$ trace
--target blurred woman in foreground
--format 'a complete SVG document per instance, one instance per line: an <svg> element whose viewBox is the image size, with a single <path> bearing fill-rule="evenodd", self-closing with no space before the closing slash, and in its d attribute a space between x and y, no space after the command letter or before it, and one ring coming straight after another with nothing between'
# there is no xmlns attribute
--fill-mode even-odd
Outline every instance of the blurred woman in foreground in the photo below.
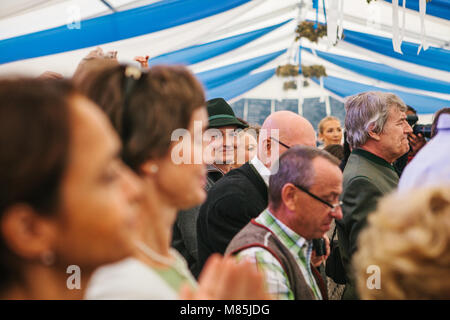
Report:
<svg viewBox="0 0 450 320"><path fill-rule="evenodd" d="M106 69L101 72L92 74L90 79L82 84L81 89L106 112L123 143L122 157L127 165L140 176L144 186L145 198L140 222L141 230L140 239L135 242L136 251L133 257L100 269L93 277L87 295L88 299L178 299L182 290L182 298L196 297L218 299L261 299L266 298L261 275L248 263L238 264L231 258L212 257L200 276L198 290L197 285L181 255L170 247L172 226L179 210L193 207L205 201L206 168L203 162L202 149L207 147L202 135L208 124L203 87L185 67L156 66L143 73L132 66L119 66Z"/></svg>
<svg viewBox="0 0 450 320"><path fill-rule="evenodd" d="M367 228L362 231L358 241L358 250L355 254L353 262L356 274L358 290L362 299L450 299L450 184L442 187L417 189L407 194L393 194L385 198L380 202L377 210L369 215Z"/></svg>
<svg viewBox="0 0 450 320"><path fill-rule="evenodd" d="M131 254L137 219L137 203L142 194L139 180L119 159L120 143L107 119L94 104L74 90L67 82L61 81L20 79L12 80L0 80L0 297L4 299L81 299L91 274L98 266L120 260Z"/></svg>

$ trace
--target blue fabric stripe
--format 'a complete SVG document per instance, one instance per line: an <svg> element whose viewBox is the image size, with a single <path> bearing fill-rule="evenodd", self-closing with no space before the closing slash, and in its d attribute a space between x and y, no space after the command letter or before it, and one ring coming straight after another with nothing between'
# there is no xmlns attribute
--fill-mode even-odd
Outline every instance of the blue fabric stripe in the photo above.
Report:
<svg viewBox="0 0 450 320"><path fill-rule="evenodd" d="M407 104L413 107L421 114L425 114L434 113L441 108L450 106L450 101L429 96L416 94L393 89L387 89L355 82L335 77L329 76L323 78L324 88L341 97L347 97L361 92L374 91L390 92L397 95ZM318 79L313 78L312 80L319 84Z"/></svg>
<svg viewBox="0 0 450 320"><path fill-rule="evenodd" d="M394 51L392 45L392 40L384 37L362 33L350 30L344 30L344 34L345 36L343 40L366 49L401 60L410 62L416 64L429 67L446 71L450 71L450 51L444 49L433 47L429 47L426 51L423 50L417 55L419 44L403 41L401 47L403 55Z"/></svg>
<svg viewBox="0 0 450 320"><path fill-rule="evenodd" d="M225 84L233 81L247 74L265 64L273 60L282 54L286 52L286 49L247 60L222 67L216 69L210 70L196 74L197 78L201 80L207 90L211 90L217 87L221 86Z"/></svg>
<svg viewBox="0 0 450 320"><path fill-rule="evenodd" d="M448 20L450 20L450 0L433 0L427 3L426 8L426 14L429 15ZM406 8L419 12L419 0L407 0L406 3ZM399 0L399 6L403 6L403 0ZM386 0L384 1L392 3L392 0Z"/></svg>
<svg viewBox="0 0 450 320"><path fill-rule="evenodd" d="M442 81L422 76L390 67L386 65L367 61L324 52L319 50L315 50L317 55L322 58L341 67L352 71L361 75L379 80L401 86L423 90L445 93L446 94L450 94L450 82ZM312 52L310 48L302 48L308 52Z"/></svg>
<svg viewBox="0 0 450 320"><path fill-rule="evenodd" d="M292 20L292 18L281 23L246 33L215 41L204 44L192 46L158 56L149 60L149 66L160 64L183 64L188 65L200 62L235 49L256 39L278 28Z"/></svg>
<svg viewBox="0 0 450 320"><path fill-rule="evenodd" d="M259 73L246 75L231 82L229 82L223 85L207 91L207 100L214 98L221 97L225 99L225 100L229 100L238 96L254 88L260 84L264 82L270 78L275 74L275 68L269 70L260 72Z"/></svg>
<svg viewBox="0 0 450 320"><path fill-rule="evenodd" d="M69 51L126 39L151 33L201 19L232 9L245 3L250 0L229 0L225 1L205 0L165 0L153 4L90 19L81 21L81 29L69 29L65 26L53 28L0 41L0 64L25 59L32 58Z"/></svg>

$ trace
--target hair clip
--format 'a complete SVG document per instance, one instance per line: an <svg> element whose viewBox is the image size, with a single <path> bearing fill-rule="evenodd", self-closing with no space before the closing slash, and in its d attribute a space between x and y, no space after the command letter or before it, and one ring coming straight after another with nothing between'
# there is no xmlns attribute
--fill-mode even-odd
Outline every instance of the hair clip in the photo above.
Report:
<svg viewBox="0 0 450 320"><path fill-rule="evenodd" d="M125 70L125 76L127 77L131 77L135 80L139 80L142 74L141 70L133 66L127 66Z"/></svg>

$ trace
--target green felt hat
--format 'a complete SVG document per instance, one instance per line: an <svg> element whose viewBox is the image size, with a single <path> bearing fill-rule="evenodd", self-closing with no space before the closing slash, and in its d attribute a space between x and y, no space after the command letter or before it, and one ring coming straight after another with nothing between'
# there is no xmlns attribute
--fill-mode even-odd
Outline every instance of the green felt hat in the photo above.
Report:
<svg viewBox="0 0 450 320"><path fill-rule="evenodd" d="M209 118L209 128L215 128L227 126L236 126L239 128L246 128L249 126L237 119L230 105L222 98L215 98L207 101L207 110Z"/></svg>

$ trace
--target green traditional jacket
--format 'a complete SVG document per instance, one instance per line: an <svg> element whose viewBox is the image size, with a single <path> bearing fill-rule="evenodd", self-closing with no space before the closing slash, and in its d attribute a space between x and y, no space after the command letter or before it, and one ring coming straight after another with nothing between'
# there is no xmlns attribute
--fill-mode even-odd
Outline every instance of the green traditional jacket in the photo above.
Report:
<svg viewBox="0 0 450 320"><path fill-rule="evenodd" d="M351 154L346 165L343 175L343 192L341 196L342 203L343 219L337 221L338 241L343 265L346 271L347 283L342 299L358 299L350 265L352 256L357 248L357 239L360 232L366 224L368 214L374 211L380 198L394 190L398 186L399 178L393 166L383 159L363 149L354 149Z"/></svg>

